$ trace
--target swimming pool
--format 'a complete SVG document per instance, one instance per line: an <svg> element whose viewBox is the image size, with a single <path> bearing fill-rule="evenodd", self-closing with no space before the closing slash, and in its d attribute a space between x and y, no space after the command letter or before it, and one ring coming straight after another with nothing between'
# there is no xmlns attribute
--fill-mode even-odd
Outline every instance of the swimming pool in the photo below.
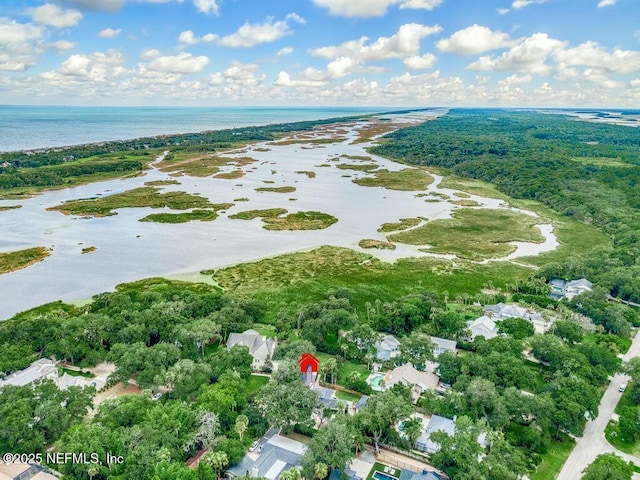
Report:
<svg viewBox="0 0 640 480"><path fill-rule="evenodd" d="M382 384L384 380L384 376L383 376L379 374L371 374L367 379L367 383L375 390L381 390Z"/></svg>
<svg viewBox="0 0 640 480"><path fill-rule="evenodd" d="M398 480L397 477L388 474L383 472L377 471L371 476L377 480Z"/></svg>

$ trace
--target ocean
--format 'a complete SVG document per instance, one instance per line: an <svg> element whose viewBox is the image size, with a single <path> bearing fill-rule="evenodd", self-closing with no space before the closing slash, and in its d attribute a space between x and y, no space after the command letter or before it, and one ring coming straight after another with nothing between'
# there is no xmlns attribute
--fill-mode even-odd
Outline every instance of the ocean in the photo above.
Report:
<svg viewBox="0 0 640 480"><path fill-rule="evenodd" d="M56 106L0 106L0 151L10 151L63 146L177 133L186 133L258 125L303 121L387 111L392 108L325 107L321 108L285 107L78 107Z"/></svg>

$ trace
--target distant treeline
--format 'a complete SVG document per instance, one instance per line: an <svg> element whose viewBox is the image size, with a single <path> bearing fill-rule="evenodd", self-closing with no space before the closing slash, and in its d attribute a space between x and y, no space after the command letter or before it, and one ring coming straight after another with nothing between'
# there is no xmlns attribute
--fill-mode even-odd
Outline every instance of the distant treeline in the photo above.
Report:
<svg viewBox="0 0 640 480"><path fill-rule="evenodd" d="M211 152L231 148L250 142L274 140L278 135L294 131L310 130L315 126L364 118L366 116L352 116L329 119L238 128L207 132L169 135L46 149L0 153L0 191L14 188L37 187L53 187L68 184L74 178L107 172L135 173L143 169L153 158L153 153L169 148L173 151L192 152Z"/></svg>
<svg viewBox="0 0 640 480"><path fill-rule="evenodd" d="M386 136L386 142L371 149L373 153L411 164L444 167L461 176L483 180L492 183L501 191L513 197L536 200L563 214L597 226L610 235L614 245L613 250L594 252L585 257L546 267L540 274L563 277L587 277L610 289L612 295L640 301L640 197L638 189L640 182L640 129L591 123L560 115L551 115L529 112L512 112L492 110L453 110L447 115L415 127L406 128Z"/></svg>

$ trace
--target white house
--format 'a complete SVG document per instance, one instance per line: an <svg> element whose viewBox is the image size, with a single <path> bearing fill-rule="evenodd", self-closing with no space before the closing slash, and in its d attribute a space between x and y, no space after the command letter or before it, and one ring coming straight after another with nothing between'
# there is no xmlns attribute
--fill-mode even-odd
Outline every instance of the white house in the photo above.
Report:
<svg viewBox="0 0 640 480"><path fill-rule="evenodd" d="M252 367L254 370L258 370L262 368L267 360L271 359L276 346L276 341L272 339L268 339L254 330L250 329L242 333L231 333L227 341L227 348L231 349L233 347L237 345L246 346L253 358Z"/></svg>
<svg viewBox="0 0 640 480"><path fill-rule="evenodd" d="M58 377L57 363L50 359L43 358L33 362L28 368L13 373L0 381L0 387L5 385L22 386L32 383L38 380L49 379L57 383Z"/></svg>
<svg viewBox="0 0 640 480"><path fill-rule="evenodd" d="M431 372L422 372L417 370L410 364L405 364L387 372L384 378L384 389L387 390L392 388L395 384L400 383L412 387L412 401L415 403L425 390L436 390L439 383L439 376Z"/></svg>
<svg viewBox="0 0 640 480"><path fill-rule="evenodd" d="M467 322L467 328L471 333L471 340L475 340L476 337L482 336L488 340L497 336L498 334L498 328L496 324L492 319L487 316L482 316L474 320Z"/></svg>
<svg viewBox="0 0 640 480"><path fill-rule="evenodd" d="M484 308L485 315L498 320L509 318L520 318L528 320L534 323L539 322L544 322L544 319L540 313L533 311L517 305L508 305L503 303L499 303L495 305L489 305Z"/></svg>
<svg viewBox="0 0 640 480"><path fill-rule="evenodd" d="M396 357L400 354L400 346L401 342L396 338L392 335L387 334L383 336L381 340L374 345L376 349L376 359L383 361L389 360Z"/></svg>
<svg viewBox="0 0 640 480"><path fill-rule="evenodd" d="M299 468L301 463L301 459L307 448L303 443L275 434L269 438L265 437L259 441L255 451L247 454L241 462L229 468L226 472L229 478L235 478L248 477L255 478L265 478L269 480L275 480L284 472L293 468Z"/></svg>
<svg viewBox="0 0 640 480"><path fill-rule="evenodd" d="M450 352L456 354L456 341L452 340L449 340L437 337L432 336L431 341L434 345L434 357L437 358L441 354L445 352Z"/></svg>
<svg viewBox="0 0 640 480"><path fill-rule="evenodd" d="M441 431L446 433L450 436L454 435L456 430L455 421L447 418L436 415L432 415L426 427L421 435L416 442L416 448L417 450L431 454L438 452L440 448L439 444L431 440L431 435L436 432ZM478 442L483 448L486 447L486 435L483 431L478 437Z"/></svg>
<svg viewBox="0 0 640 480"><path fill-rule="evenodd" d="M577 295L593 290L593 284L585 278L580 278L580 279L569 281L558 279L551 280L550 284L552 288L551 292L549 296L559 301L562 298L566 298L570 300Z"/></svg>

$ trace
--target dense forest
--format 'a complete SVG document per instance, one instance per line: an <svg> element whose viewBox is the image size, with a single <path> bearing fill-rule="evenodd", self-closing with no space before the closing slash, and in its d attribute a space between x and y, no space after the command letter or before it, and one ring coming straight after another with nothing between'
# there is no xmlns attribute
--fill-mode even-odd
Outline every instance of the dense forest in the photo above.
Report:
<svg viewBox="0 0 640 480"><path fill-rule="evenodd" d="M513 112L490 110L453 110L448 114L433 121L388 134L381 145L370 148L371 152L405 163L445 168L458 175L490 182L507 195L517 198L537 200L560 213L597 226L611 236L614 249L594 252L581 258L571 258L561 264L547 266L541 272L542 276L571 278L586 277L609 289L612 295L627 300L640 301L640 129L591 123L565 116L526 112Z"/></svg>

